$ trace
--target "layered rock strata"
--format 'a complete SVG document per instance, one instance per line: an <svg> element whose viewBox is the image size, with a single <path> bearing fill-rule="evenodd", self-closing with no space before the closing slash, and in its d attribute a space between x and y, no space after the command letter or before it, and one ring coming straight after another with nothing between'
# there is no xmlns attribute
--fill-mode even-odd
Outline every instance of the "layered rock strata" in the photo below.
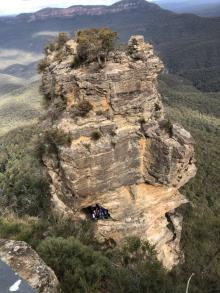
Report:
<svg viewBox="0 0 220 293"><path fill-rule="evenodd" d="M42 87L44 93L50 101L47 118L44 122L44 127L52 133L52 138L43 157L45 165L51 178L51 191L54 208L57 212L70 215L76 220L85 216L83 211L86 207L98 203L108 209L111 215L111 219L106 221L96 221L96 234L100 241L111 238L120 243L126 236L135 235L147 240L154 245L158 253L158 257L169 270L180 261L182 257L179 247L182 223L182 217L175 215L174 210L182 204L187 202L186 198L177 190L196 174L192 136L178 124L173 125L164 118L164 111L160 95L157 89L157 76L163 69L163 64L155 54L152 45L145 43L142 36L134 36L129 40L127 52L115 52L110 55L105 67L101 69L94 63L73 68L72 62L76 52L76 44L72 39L66 43L58 60L56 52L48 52L46 59L48 65L43 72ZM168 228L171 220L173 229Z"/></svg>

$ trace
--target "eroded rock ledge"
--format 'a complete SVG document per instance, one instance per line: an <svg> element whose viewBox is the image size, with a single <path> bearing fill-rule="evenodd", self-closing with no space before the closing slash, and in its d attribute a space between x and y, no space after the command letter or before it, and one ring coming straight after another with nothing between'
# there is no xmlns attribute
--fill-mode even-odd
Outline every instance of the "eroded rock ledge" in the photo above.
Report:
<svg viewBox="0 0 220 293"><path fill-rule="evenodd" d="M36 289L36 292L43 293L59 293L59 284L54 272L48 267L34 250L26 243L22 241L17 241L0 239L0 259L10 266L16 273L30 284L32 288Z"/></svg>
<svg viewBox="0 0 220 293"><path fill-rule="evenodd" d="M43 92L50 100L50 104L47 117L44 122L44 127L53 133L52 143L48 143L43 159L51 179L51 191L54 208L57 212L70 215L76 220L85 216L82 210L90 205L98 203L109 209L112 219L107 221L97 221L97 237L101 240L112 238L119 243L128 235L136 235L151 242L156 248L159 258L169 270L180 261L182 257L179 247L182 223L182 217L173 211L188 200L177 190L196 174L194 155L193 140L190 134L179 125L173 125L168 121L164 119L164 112L160 95L157 90L157 76L163 69L163 64L154 53L152 45L145 43L142 36L133 36L129 41L127 52L116 52L111 54L104 69L97 68L96 64L85 65L74 69L71 65L76 49L76 44L72 39L66 43L58 59L56 52L48 52L46 61L48 65L43 72L42 85ZM82 113L82 106L89 105L88 113ZM172 226L175 232L168 228L169 221L172 221Z"/></svg>

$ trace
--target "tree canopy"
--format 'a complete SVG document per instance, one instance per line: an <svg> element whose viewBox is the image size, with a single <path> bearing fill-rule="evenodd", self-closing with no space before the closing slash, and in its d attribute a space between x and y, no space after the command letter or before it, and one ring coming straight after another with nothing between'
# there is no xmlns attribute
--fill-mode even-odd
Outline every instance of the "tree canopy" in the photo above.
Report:
<svg viewBox="0 0 220 293"><path fill-rule="evenodd" d="M91 29L80 30L76 35L77 49L77 54L80 61L89 63L94 61L98 61L99 64L102 68L106 61L108 56L110 52L114 49L116 40L118 35L117 32L113 32L111 29L107 28L101 28L99 29L95 28Z"/></svg>

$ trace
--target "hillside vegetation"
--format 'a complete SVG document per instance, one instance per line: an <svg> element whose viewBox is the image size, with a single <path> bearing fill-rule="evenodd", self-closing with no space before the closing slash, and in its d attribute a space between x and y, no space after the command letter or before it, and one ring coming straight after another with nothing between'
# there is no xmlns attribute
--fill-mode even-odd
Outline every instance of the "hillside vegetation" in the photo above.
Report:
<svg viewBox="0 0 220 293"><path fill-rule="evenodd" d="M131 35L140 34L144 35L146 39L152 42L171 73L178 74L191 80L195 86L205 91L219 91L220 89L220 18L204 18L191 14L179 15L169 11L159 8L159 6L140 1L140 6L134 9L108 14L92 15L80 15L72 17L61 17L59 18L49 17L45 20L30 21L23 18L13 18L8 21L0 18L0 49L4 53L6 48L12 52L18 51L24 55L31 57L29 64L42 52L42 48L50 39L54 37L54 33L61 30L72 34L80 29L91 27L109 27L115 31L119 31L120 40L126 42ZM129 1L121 1L126 5ZM21 61L15 63L20 64Z"/></svg>
<svg viewBox="0 0 220 293"><path fill-rule="evenodd" d="M202 0L196 0L192 1L188 0L179 0L177 1L173 0L167 1L169 0L154 0L155 4L156 3L165 9L167 9L173 11L177 13L192 13L196 14L200 16L209 17L215 17L220 16L220 4L218 0L208 0L210 1Z"/></svg>
<svg viewBox="0 0 220 293"><path fill-rule="evenodd" d="M196 147L198 171L196 177L187 184L182 191L190 201L190 204L181 209L184 216L182 240L182 247L185 253L185 263L175 270L174 277L182 280L192 273L195 273L192 282L191 292L216 292L220 291L219 276L220 278L220 252L219 248L220 222L219 216L220 212L220 163L219 159L220 155L220 93L215 93L205 94L197 90L189 84L185 84L184 80L179 79L174 76L161 76L160 89L163 94L166 105L168 117L173 121L179 122L190 130L196 141Z"/></svg>
<svg viewBox="0 0 220 293"><path fill-rule="evenodd" d="M43 110L42 101L42 97L39 91L39 82L29 84L27 87L21 87L20 89L12 91L10 93L3 95L0 99L0 136L6 133L11 130L24 126L36 123L39 117Z"/></svg>
<svg viewBox="0 0 220 293"><path fill-rule="evenodd" d="M39 155L41 151L41 138L38 125L11 131L0 138L0 177L2 196L1 207L8 207L7 216L0 218L0 237L27 241L38 251L43 258L55 271L61 283L62 291L66 293L81 292L147 292L180 293L185 292L186 283L191 273L195 273L190 286L190 290L195 293L219 291L220 252L219 248L220 222L219 218L220 208L219 190L220 176L219 148L220 142L220 93L205 94L197 90L188 82L172 75L161 76L160 86L167 112L167 116L173 121L181 122L185 127L191 131L196 141L196 145L198 172L196 177L182 190L191 202L180 209L184 216L182 240L182 248L185 254L185 263L175 268L169 275L155 259L155 251L146 243L141 243L137 238L128 238L127 243L121 250L109 246L101 247L94 240L92 223L84 222L77 226L64 220L54 218L48 211L48 183L40 166ZM11 215L12 211L21 217ZM40 214L40 219L32 217ZM44 210L48 214L45 218ZM145 260L146 250L148 256Z"/></svg>

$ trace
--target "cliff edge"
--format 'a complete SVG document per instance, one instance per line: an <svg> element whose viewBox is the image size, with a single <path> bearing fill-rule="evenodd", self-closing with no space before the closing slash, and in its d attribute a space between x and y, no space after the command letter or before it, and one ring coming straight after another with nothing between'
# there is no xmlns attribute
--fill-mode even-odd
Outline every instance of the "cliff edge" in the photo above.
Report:
<svg viewBox="0 0 220 293"><path fill-rule="evenodd" d="M178 124L172 124L164 118L164 111L160 95L157 89L157 76L163 69L163 64L155 54L152 45L145 43L143 36L134 36L130 38L126 52L118 51L111 53L104 68L99 68L95 62L75 68L71 65L76 51L76 44L74 40L67 41L59 53L48 50L42 80L42 89L49 102L48 110L43 125L48 134L48 138L43 156L43 160L51 179L51 195L54 209L57 213L70 216L75 220L86 217L85 209L97 203L109 210L111 218L107 220L100 220L96 222L96 236L101 241L112 239L119 244L126 236L134 235L147 240L154 245L158 253L158 257L169 270L184 258L179 247L182 225L182 216L175 213L175 209L188 200L177 190L195 175L196 171L193 146L194 142L190 134Z"/></svg>

